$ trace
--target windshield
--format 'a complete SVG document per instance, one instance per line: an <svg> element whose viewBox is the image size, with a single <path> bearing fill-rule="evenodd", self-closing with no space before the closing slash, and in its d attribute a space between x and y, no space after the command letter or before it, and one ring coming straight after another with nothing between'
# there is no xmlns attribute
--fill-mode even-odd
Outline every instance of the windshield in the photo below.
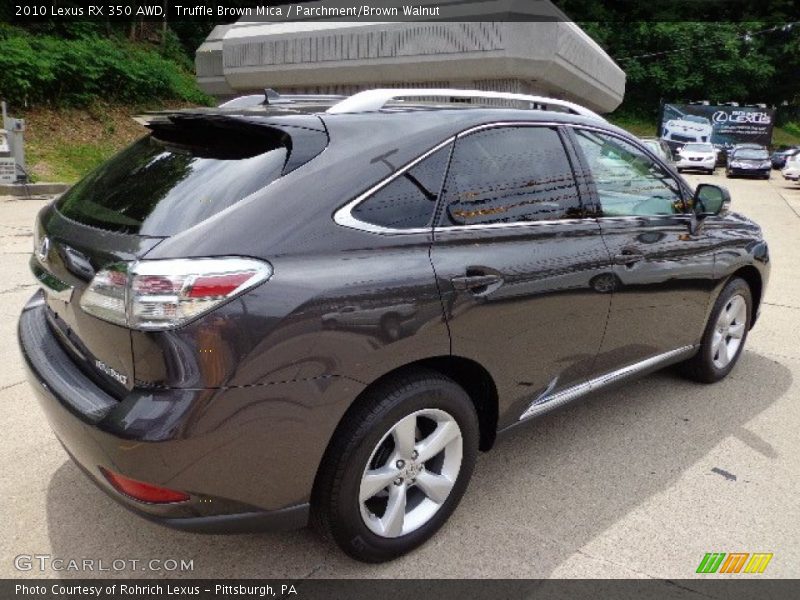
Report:
<svg viewBox="0 0 800 600"><path fill-rule="evenodd" d="M769 158L768 154L765 150L747 149L742 149L735 152L734 157L736 159L761 159L765 160Z"/></svg>
<svg viewBox="0 0 800 600"><path fill-rule="evenodd" d="M712 152L715 150L711 144L688 144L684 146L684 151L697 152Z"/></svg>
<svg viewBox="0 0 800 600"><path fill-rule="evenodd" d="M101 165L63 195L55 206L66 217L91 226L116 232L155 236L169 236L193 226L229 207L280 177L287 155L286 148L271 141L245 135L227 135L229 143L219 143L220 132L210 135L200 144L194 131L191 142L184 137L168 142L149 134Z"/></svg>
<svg viewBox="0 0 800 600"><path fill-rule="evenodd" d="M683 120L689 121L697 123L708 124L709 122L708 118L692 115L684 115Z"/></svg>

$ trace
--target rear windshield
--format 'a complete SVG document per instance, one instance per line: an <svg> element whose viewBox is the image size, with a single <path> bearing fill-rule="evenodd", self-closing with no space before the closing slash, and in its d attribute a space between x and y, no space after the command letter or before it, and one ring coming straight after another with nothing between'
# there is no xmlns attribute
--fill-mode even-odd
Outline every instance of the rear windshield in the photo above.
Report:
<svg viewBox="0 0 800 600"><path fill-rule="evenodd" d="M57 209L68 218L95 227L117 232L159 237L172 235L191 227L227 208L279 178L287 159L286 136L273 130L271 135L258 135L209 127L210 131L198 131L196 123L192 131L155 131L132 145L96 169L74 186L58 200Z"/></svg>

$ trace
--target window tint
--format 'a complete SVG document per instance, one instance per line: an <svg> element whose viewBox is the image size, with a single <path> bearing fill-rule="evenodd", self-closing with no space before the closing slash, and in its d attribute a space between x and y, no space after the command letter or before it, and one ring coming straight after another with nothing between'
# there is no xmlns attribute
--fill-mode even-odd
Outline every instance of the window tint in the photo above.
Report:
<svg viewBox="0 0 800 600"><path fill-rule="evenodd" d="M498 127L478 132L457 140L446 183L446 208L442 225L464 225L539 221L581 216L581 207L570 164L559 136L554 129L543 127Z"/></svg>
<svg viewBox="0 0 800 600"><path fill-rule="evenodd" d="M94 170L62 196L57 205L58 210L66 217L91 226L122 233L158 236L168 236L189 228L227 208L279 178L287 157L287 150L268 139L249 139L241 133L229 136L237 147L230 150L216 140L210 146L220 151L209 153L207 146L186 143L176 144L159 139L152 135L143 138Z"/></svg>
<svg viewBox="0 0 800 600"><path fill-rule="evenodd" d="M682 197L678 182L666 171L635 146L616 137L576 128L575 133L579 144L589 164L602 207L602 216L651 216L681 213L683 209Z"/></svg>
<svg viewBox="0 0 800 600"><path fill-rule="evenodd" d="M430 225L449 156L450 144L432 154L377 191L352 209L351 214L361 221L384 227L398 229L418 228Z"/></svg>

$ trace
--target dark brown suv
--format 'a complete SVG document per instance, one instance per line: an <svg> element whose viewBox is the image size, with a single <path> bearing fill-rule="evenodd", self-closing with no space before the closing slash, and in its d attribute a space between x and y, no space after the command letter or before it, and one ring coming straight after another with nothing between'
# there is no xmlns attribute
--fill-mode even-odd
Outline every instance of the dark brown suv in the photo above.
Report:
<svg viewBox="0 0 800 600"><path fill-rule="evenodd" d="M39 214L31 267L42 286L20 315L19 336L34 388L59 439L75 461L109 494L142 516L178 528L213 532L303 526L310 520L356 559L389 560L423 543L448 519L466 490L478 451L491 449L497 434L595 390L676 362L697 381L714 382L732 370L756 317L769 273L768 251L758 225L730 211L727 191L707 184L694 189L639 141L589 111L568 102L509 94L452 90L375 90L338 100L327 97L244 98L222 108L153 115L149 135L98 168Z"/></svg>

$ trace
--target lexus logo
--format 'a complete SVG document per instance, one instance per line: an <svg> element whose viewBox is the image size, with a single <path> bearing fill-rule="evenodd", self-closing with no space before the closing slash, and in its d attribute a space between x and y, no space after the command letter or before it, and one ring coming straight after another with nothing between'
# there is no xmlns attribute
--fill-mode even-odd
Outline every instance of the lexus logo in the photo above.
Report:
<svg viewBox="0 0 800 600"><path fill-rule="evenodd" d="M36 255L38 259L42 262L46 261L49 253L50 247L50 241L49 237L45 236L39 242L38 246L35 250Z"/></svg>

